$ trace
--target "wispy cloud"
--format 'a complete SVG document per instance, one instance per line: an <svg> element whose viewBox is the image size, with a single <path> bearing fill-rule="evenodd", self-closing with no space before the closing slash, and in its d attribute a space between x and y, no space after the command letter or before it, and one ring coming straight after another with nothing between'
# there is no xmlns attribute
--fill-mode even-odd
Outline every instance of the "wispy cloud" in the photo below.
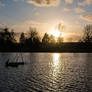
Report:
<svg viewBox="0 0 92 92"><path fill-rule="evenodd" d="M30 27L34 27L38 29L36 30L40 32L40 34L46 33L44 32L48 32L52 25L52 24L45 22L41 22L34 20L26 20L24 21L23 21L17 24L12 25L11 28L15 30L17 32L26 32L24 33L28 32L28 31Z"/></svg>
<svg viewBox="0 0 92 92"><path fill-rule="evenodd" d="M77 13L81 13L86 12L86 10L82 8L75 8L75 12Z"/></svg>
<svg viewBox="0 0 92 92"><path fill-rule="evenodd" d="M40 7L44 6L48 6L46 7L51 6L57 6L59 4L60 0L27 0L27 2L35 5Z"/></svg>
<svg viewBox="0 0 92 92"><path fill-rule="evenodd" d="M7 26L5 24L1 24L0 22L0 27L2 27Z"/></svg>
<svg viewBox="0 0 92 92"><path fill-rule="evenodd" d="M24 0L12 0L15 2L22 1L26 1Z"/></svg>
<svg viewBox="0 0 92 92"><path fill-rule="evenodd" d="M70 8L64 8L64 11L69 12L70 10Z"/></svg>
<svg viewBox="0 0 92 92"><path fill-rule="evenodd" d="M68 36L66 37L66 41L71 42L78 42L80 40L81 36L81 34L71 33L67 33Z"/></svg>
<svg viewBox="0 0 92 92"><path fill-rule="evenodd" d="M83 6L88 5L92 3L92 0L84 0L83 2L79 2L78 5Z"/></svg>
<svg viewBox="0 0 92 92"><path fill-rule="evenodd" d="M38 8L34 8L33 10L34 14L35 17L39 17L40 14L38 10L36 9Z"/></svg>
<svg viewBox="0 0 92 92"><path fill-rule="evenodd" d="M86 15L81 15L80 17L85 20L88 21L92 22L92 14L86 14L88 15L84 14Z"/></svg>
<svg viewBox="0 0 92 92"><path fill-rule="evenodd" d="M23 22L23 25L36 26L49 26L50 25L51 27L51 24L45 22L41 22L33 20L27 20Z"/></svg>
<svg viewBox="0 0 92 92"><path fill-rule="evenodd" d="M28 21L24 21L24 24L31 25L40 25L41 23L36 21L30 20L26 20Z"/></svg>
<svg viewBox="0 0 92 92"><path fill-rule="evenodd" d="M6 5L0 1L0 7L4 7Z"/></svg>
<svg viewBox="0 0 92 92"><path fill-rule="evenodd" d="M66 3L72 4L74 0L65 0Z"/></svg>

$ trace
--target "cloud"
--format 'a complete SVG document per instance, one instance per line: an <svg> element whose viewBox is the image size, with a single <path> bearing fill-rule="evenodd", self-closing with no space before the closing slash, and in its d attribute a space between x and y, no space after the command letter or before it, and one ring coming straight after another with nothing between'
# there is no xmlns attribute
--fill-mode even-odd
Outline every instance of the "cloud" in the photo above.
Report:
<svg viewBox="0 0 92 92"><path fill-rule="evenodd" d="M24 33L28 32L30 27L33 27L37 29L37 30L41 35L41 37L44 33L49 32L49 31L51 28L53 24L52 24L48 22L44 22L33 20L26 20L24 21L19 22L21 23L14 24L11 26L9 26L13 29L15 30L13 31L20 33L20 32L24 32Z"/></svg>
<svg viewBox="0 0 92 92"><path fill-rule="evenodd" d="M14 2L23 1L25 0L13 0Z"/></svg>
<svg viewBox="0 0 92 92"><path fill-rule="evenodd" d="M5 24L1 24L0 22L0 27L4 25Z"/></svg>
<svg viewBox="0 0 92 92"><path fill-rule="evenodd" d="M66 3L72 4L73 2L73 0L65 0Z"/></svg>
<svg viewBox="0 0 92 92"><path fill-rule="evenodd" d="M35 17L39 17L40 13L37 9L38 8L34 8L33 10L34 14Z"/></svg>
<svg viewBox="0 0 92 92"><path fill-rule="evenodd" d="M36 26L49 26L50 25L51 27L51 24L43 22L36 21L32 20L27 20L26 22L25 20L23 24L25 25L34 26L38 27Z"/></svg>
<svg viewBox="0 0 92 92"><path fill-rule="evenodd" d="M0 23L0 27L2 28L8 26L8 24Z"/></svg>
<svg viewBox="0 0 92 92"><path fill-rule="evenodd" d="M92 0L85 0L87 4L88 4L92 3Z"/></svg>
<svg viewBox="0 0 92 92"><path fill-rule="evenodd" d="M69 32L71 33L67 33L66 41L71 42L78 42L79 41L81 37L81 33L79 34L73 33Z"/></svg>
<svg viewBox="0 0 92 92"><path fill-rule="evenodd" d="M36 21L30 20L26 21L24 21L24 24L31 25L40 25L41 23Z"/></svg>
<svg viewBox="0 0 92 92"><path fill-rule="evenodd" d="M35 5L40 7L45 6L57 6L59 4L60 0L27 0L27 2Z"/></svg>
<svg viewBox="0 0 92 92"><path fill-rule="evenodd" d="M64 8L64 11L69 12L71 10L68 8Z"/></svg>
<svg viewBox="0 0 92 92"><path fill-rule="evenodd" d="M92 14L86 14L88 15L84 14L86 15L81 15L80 17L85 20L88 21L92 22Z"/></svg>
<svg viewBox="0 0 92 92"><path fill-rule="evenodd" d="M6 5L0 1L0 7L4 7Z"/></svg>
<svg viewBox="0 0 92 92"><path fill-rule="evenodd" d="M88 5L92 3L92 0L84 0L83 2L79 2L78 5L83 6Z"/></svg>
<svg viewBox="0 0 92 92"><path fill-rule="evenodd" d="M40 13L36 11L34 14L37 18L40 14Z"/></svg>
<svg viewBox="0 0 92 92"><path fill-rule="evenodd" d="M75 12L78 13L82 13L86 11L85 9L81 8L75 8Z"/></svg>

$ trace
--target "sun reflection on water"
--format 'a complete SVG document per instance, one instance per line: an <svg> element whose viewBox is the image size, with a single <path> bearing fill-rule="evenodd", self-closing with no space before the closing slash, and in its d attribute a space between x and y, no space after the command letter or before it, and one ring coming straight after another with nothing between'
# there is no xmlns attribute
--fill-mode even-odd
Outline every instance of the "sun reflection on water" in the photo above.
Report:
<svg viewBox="0 0 92 92"><path fill-rule="evenodd" d="M53 66L56 67L59 65L60 58L60 54L56 53L54 53L53 56Z"/></svg>
<svg viewBox="0 0 92 92"><path fill-rule="evenodd" d="M54 53L52 56L53 60L52 63L53 71L52 69L53 73L54 74L52 74L54 79L54 76L56 78L57 77L60 70L60 54L58 53Z"/></svg>
<svg viewBox="0 0 92 92"><path fill-rule="evenodd" d="M50 77L52 80L52 84L51 82L50 86L55 86L55 89L59 88L58 87L57 83L56 82L58 79L60 71L60 65L61 67L60 62L60 54L58 53L53 53L52 55L51 68L50 73L49 71Z"/></svg>

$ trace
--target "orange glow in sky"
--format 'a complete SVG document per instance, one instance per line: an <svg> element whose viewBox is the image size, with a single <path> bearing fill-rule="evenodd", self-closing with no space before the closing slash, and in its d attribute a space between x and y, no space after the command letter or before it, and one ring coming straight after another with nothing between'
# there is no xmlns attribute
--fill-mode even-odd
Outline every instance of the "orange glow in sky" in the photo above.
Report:
<svg viewBox="0 0 92 92"><path fill-rule="evenodd" d="M61 32L60 33L58 29L52 29L50 32L50 34L54 36L56 38L58 38L60 36Z"/></svg>

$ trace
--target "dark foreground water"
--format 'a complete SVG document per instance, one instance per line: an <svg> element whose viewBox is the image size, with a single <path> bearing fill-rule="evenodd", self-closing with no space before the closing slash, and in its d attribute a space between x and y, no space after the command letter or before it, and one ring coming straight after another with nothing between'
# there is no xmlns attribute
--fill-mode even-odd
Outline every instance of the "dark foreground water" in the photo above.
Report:
<svg viewBox="0 0 92 92"><path fill-rule="evenodd" d="M0 92L92 92L92 54L82 53L44 53L22 53L24 60L26 63L25 65L21 65L16 68L17 67L5 67L5 63L7 59L11 59L9 60L14 61L14 57L16 56L16 53L0 53ZM19 55L18 62L20 62L22 60L20 56Z"/></svg>

